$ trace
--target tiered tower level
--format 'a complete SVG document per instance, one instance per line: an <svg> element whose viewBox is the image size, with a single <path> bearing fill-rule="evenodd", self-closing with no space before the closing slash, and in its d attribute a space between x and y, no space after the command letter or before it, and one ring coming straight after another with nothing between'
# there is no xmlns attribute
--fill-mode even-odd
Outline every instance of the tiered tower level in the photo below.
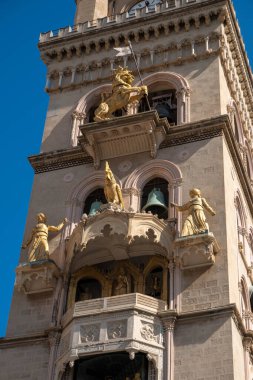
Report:
<svg viewBox="0 0 253 380"><path fill-rule="evenodd" d="M40 211L39 221L31 244L21 252L6 337L0 340L0 379L63 380L152 380L251 380L253 376L253 316L252 312L253 212L253 185L252 136L253 102L252 75L231 0L172 0L141 2L117 0L78 0L74 26L40 34L39 47L42 59L48 68L46 90L50 99L40 153L29 157L35 175L24 240L25 244L36 222L36 216ZM127 46L129 39L132 44L143 80L149 91L150 111L143 98L117 111L113 119L94 123L94 113L104 94L104 100L111 93L113 73L118 66L127 67L135 76L135 87L141 84L132 55L116 57L114 48ZM208 216L209 229L186 236L180 235L186 219L196 226L197 221L174 205L187 203L191 188L199 188L203 196L216 212L216 216ZM123 195L124 210L107 202L103 194L105 160L109 164ZM161 207L153 200L159 191ZM47 250L47 230L49 230L49 260ZM103 203L91 213L97 200ZM43 256L38 256L38 245L42 250ZM58 225L66 217L68 221Z"/></svg>

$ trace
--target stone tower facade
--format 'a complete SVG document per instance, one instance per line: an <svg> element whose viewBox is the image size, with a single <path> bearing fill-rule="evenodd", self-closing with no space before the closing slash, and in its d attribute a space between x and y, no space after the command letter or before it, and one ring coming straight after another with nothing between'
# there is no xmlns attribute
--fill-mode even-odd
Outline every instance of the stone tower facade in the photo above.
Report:
<svg viewBox="0 0 253 380"><path fill-rule="evenodd" d="M35 172L34 182L20 262L16 270L16 280L6 337L0 340L0 379L63 380L253 380L253 363L252 265L253 259L253 184L252 137L253 99L252 76L231 0L195 0L133 1L77 0L75 26L41 34L39 45L41 56L48 69L46 89L50 99L40 153L28 158ZM113 74L119 66L130 69L135 77L134 86L147 86L150 109L144 98L118 110L110 120L94 121L94 114L101 101L112 96ZM109 203L104 194L106 160L122 193L124 209ZM131 42L142 77L141 82L132 55L116 56L115 48L127 46ZM196 197L202 209L194 214L188 191L198 187L203 195ZM209 223L200 231L195 228L203 216L203 206Z"/></svg>

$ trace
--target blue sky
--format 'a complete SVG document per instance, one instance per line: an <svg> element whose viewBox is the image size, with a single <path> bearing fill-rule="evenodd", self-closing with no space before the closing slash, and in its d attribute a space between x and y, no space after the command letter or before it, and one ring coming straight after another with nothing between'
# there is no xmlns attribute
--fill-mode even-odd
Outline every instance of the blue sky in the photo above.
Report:
<svg viewBox="0 0 253 380"><path fill-rule="evenodd" d="M0 151L2 172L1 177L1 213L2 217L0 265L0 337L5 335L7 321L14 283L15 271L21 247L33 177L33 171L27 160L27 156L38 153L43 130L48 100L48 96L44 92L46 69L40 59L40 55L37 47L39 33L64 26L73 24L75 5L75 0L0 0L0 35L1 57L0 61L1 69L0 79L1 89L1 147ZM252 65L253 60L252 31L253 0L235 0L234 3L239 21L247 52Z"/></svg>

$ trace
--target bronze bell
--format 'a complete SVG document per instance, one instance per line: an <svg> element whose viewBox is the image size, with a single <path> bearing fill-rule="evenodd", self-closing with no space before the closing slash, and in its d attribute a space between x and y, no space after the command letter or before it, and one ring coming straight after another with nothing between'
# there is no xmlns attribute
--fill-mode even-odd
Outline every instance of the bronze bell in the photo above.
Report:
<svg viewBox="0 0 253 380"><path fill-rule="evenodd" d="M154 213L161 208L165 211L169 210L168 209L168 207L166 205L164 195L161 191L160 189L155 188L149 193L148 198L148 200L146 204L142 209L142 211L150 211L153 213Z"/></svg>
<svg viewBox="0 0 253 380"><path fill-rule="evenodd" d="M97 200L93 202L92 202L89 213L89 216L92 216L96 214L96 212L98 212L100 208L100 207L102 204L103 203Z"/></svg>

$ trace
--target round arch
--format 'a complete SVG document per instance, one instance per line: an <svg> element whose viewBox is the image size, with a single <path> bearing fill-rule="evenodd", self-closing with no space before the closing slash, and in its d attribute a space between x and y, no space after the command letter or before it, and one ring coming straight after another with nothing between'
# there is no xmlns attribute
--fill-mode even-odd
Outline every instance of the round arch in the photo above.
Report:
<svg viewBox="0 0 253 380"><path fill-rule="evenodd" d="M98 170L94 173L88 175L79 182L72 190L67 199L66 204L67 205L66 214L69 221L68 231L67 231L70 236L75 226L75 224L79 222L82 216L84 204L85 200L90 193L94 190L98 188L104 188L105 174L103 170ZM116 181L121 184L121 182L117 176L115 176Z"/></svg>
<svg viewBox="0 0 253 380"><path fill-rule="evenodd" d="M140 208L141 200L141 196L142 190L146 183L152 179L158 177L165 179L168 183L168 216L172 218L178 216L175 208L170 206L170 202L181 203L181 193L182 175L181 171L178 166L171 162L167 160L155 159L140 166L131 173L128 177L125 183L125 189L128 189L130 196L130 208L137 212Z"/></svg>

